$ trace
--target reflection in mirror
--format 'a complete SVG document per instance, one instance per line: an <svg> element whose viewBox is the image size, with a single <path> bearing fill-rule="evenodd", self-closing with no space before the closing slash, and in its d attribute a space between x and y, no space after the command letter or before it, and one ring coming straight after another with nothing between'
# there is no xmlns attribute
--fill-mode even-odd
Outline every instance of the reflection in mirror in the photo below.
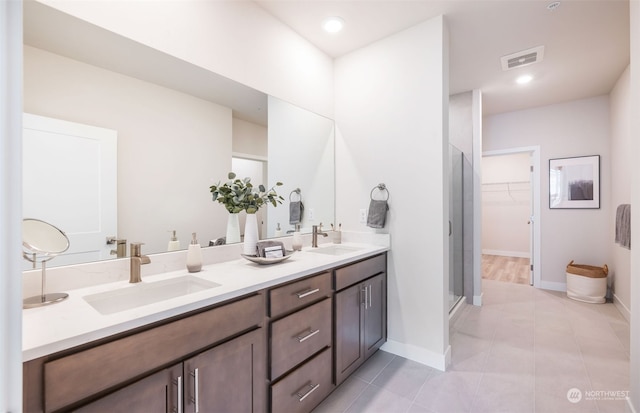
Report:
<svg viewBox="0 0 640 413"><path fill-rule="evenodd" d="M269 96L269 107L268 149L269 155L268 170L269 177L275 177L284 184L279 191L288 203L301 200L304 207L301 215L300 226L302 232L311 232L312 225L324 224L327 229L335 220L334 124L333 120L305 110L282 100ZM271 208L267 209L268 219L268 235L273 236L278 225L286 232L294 229L291 210L288 206L284 208ZM298 196L290 198L289 194L297 189L301 190Z"/></svg>
<svg viewBox="0 0 640 413"><path fill-rule="evenodd" d="M112 173L116 195L109 197L115 206L115 229L95 228L106 233L98 239L99 247L75 262L85 262L118 257L110 252L116 247L106 244L107 238L145 243L146 253L166 252L174 230L183 249L187 247L190 233L197 232L202 245L226 235L227 212L211 201L209 186L224 179L233 170L232 157L259 161L266 165L263 180L251 179L268 187L277 181L301 188L309 208L326 223L333 221L333 165L317 159L318 155L329 156L324 148L333 147L333 136L327 137L326 147L301 140L302 136L313 135L314 129L306 132L299 129L307 120L288 119L284 114L317 117L283 101L280 106L289 107L289 111L273 110L281 115L267 118L267 95L189 63L65 14L38 2L25 2L24 104L25 112L109 130L117 134L117 154L113 159L116 170ZM285 230L289 228L287 204L263 212L262 238L274 237L278 221ZM65 222L26 213L64 226L71 239L73 248L78 244L73 237L84 232L73 227L76 218L72 213ZM82 183L83 191L91 191L99 185ZM316 203L311 194L318 194L327 203ZM274 146L267 140L279 135L281 141ZM57 265L64 264L69 252L55 261ZM60 186L51 185L50 192L59 192ZM294 126L289 132L280 122ZM84 179L91 174L81 173L76 177ZM45 172L35 169L35 175L44 176ZM84 157L71 157L80 164ZM272 210L284 215L271 217ZM84 39L75 44L68 39ZM312 128L316 127L314 121L306 123ZM284 137L295 139L288 144ZM331 120L320 117L332 125ZM290 156L295 147L296 155Z"/></svg>
<svg viewBox="0 0 640 413"><path fill-rule="evenodd" d="M39 261L41 264L41 293L42 294L24 299L23 304L23 308L32 308L59 302L67 298L69 294L63 293L46 293L46 262L63 253L69 248L69 240L65 233L56 227L46 222L37 219L25 218L22 225L23 241L23 257L27 260L33 263L34 270Z"/></svg>

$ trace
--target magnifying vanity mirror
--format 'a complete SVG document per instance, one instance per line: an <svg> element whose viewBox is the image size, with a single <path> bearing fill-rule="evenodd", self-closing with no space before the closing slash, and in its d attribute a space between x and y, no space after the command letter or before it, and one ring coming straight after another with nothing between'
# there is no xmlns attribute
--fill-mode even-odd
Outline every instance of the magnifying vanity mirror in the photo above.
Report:
<svg viewBox="0 0 640 413"><path fill-rule="evenodd" d="M46 293L46 263L52 259L68 250L70 245L69 240L65 233L58 228L46 222L37 219L25 218L22 223L23 245L23 257L32 263L34 270L37 266L37 262L41 264L42 280L40 296L34 296L24 299L23 304L23 308L32 308L59 302L67 298L69 294L63 293Z"/></svg>
<svg viewBox="0 0 640 413"><path fill-rule="evenodd" d="M48 118L38 120L47 123L52 119L70 123L71 132L43 132L42 123L24 129L23 216L35 216L63 227L73 247L54 262L56 266L118 258L107 239L144 241L146 254L167 252L175 231L181 249L187 249L190 234L196 232L203 245L226 235L227 210L211 200L210 186L225 179L231 170L241 177L249 176L234 167L232 159L257 160L262 178L251 177L252 181L270 187L277 181L285 183L278 192L285 197L296 187L302 190L305 213L302 224L303 232L322 222L327 226L335 220L334 121L301 108L188 62L81 20L39 2L24 2L24 107L26 113ZM291 230L287 204L275 208L267 207L262 219L260 239L270 238ZM77 129L78 125L96 127L103 140L91 139ZM31 148L48 148L44 154L32 156ZM97 244L84 248L85 241L90 238ZM59 177L54 175L55 166L62 166ZM66 147L57 142L63 136ZM113 153L111 160L104 156Z"/></svg>

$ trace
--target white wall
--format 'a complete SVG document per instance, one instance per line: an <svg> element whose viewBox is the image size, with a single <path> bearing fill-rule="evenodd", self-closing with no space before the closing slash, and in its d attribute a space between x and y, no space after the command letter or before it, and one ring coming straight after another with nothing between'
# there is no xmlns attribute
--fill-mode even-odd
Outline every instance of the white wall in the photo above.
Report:
<svg viewBox="0 0 640 413"><path fill-rule="evenodd" d="M631 252L631 271L634 275L631 279L631 300L637 304L631 308L630 381L630 405L628 411L640 412L640 304L640 277L640 248L634 248ZM631 51L630 74L630 80L631 99L629 112L633 115L630 120L630 133L634 138L632 142L632 155L637 156L640 152L640 119L637 115L640 111L640 0L630 0L630 47ZM640 168L636 165L631 171L632 189L631 196L632 212L637 211L640 204ZM632 234L640 234L640 219L632 219Z"/></svg>
<svg viewBox="0 0 640 413"><path fill-rule="evenodd" d="M166 251L171 230L176 230L183 249L187 246L192 232L197 232L200 242L225 235L227 212L219 205L212 202L208 187L226 176L231 167L232 137L232 114L230 109L192 96L47 52L36 48L24 46L24 108L26 112L116 130L118 134L118 237L144 243L143 252L154 253ZM149 156L149 149L153 147L153 156Z"/></svg>
<svg viewBox="0 0 640 413"><path fill-rule="evenodd" d="M268 145L267 142L267 127L240 119L234 117L232 121L233 136L232 145L232 150L234 154L243 154L266 159L268 154L267 149Z"/></svg>
<svg viewBox="0 0 640 413"><path fill-rule="evenodd" d="M628 172L632 169L632 137L630 131L630 71L628 67L617 82L610 95L611 129L611 212L610 222L615 223L616 208L619 204L631 204L632 175ZM609 266L609 277L612 284L615 303L626 318L630 318L629 310L631 306L630 293L630 250L615 244L615 225L612 225L609 235L609 240L611 247L612 262Z"/></svg>
<svg viewBox="0 0 640 413"><path fill-rule="evenodd" d="M179 58L266 93L326 116L333 117L333 60L251 1L117 1L104 0L90 1L71 1L37 0L52 7Z"/></svg>
<svg viewBox="0 0 640 413"><path fill-rule="evenodd" d="M532 214L531 203L531 195L530 170L531 158L529 153L518 153L506 155L483 157L482 164L482 229L482 252L486 254L520 257L530 257L530 226L528 222Z"/></svg>
<svg viewBox="0 0 640 413"><path fill-rule="evenodd" d="M609 141L610 129L608 96L602 96L491 116L484 118L483 141L483 151L489 151L537 145L541 147L540 164L533 167L540 172L541 184L541 272L541 288L566 290L566 266L572 259L580 263L600 266L611 261L609 238L610 227L611 195L610 152ZM600 209L548 209L549 180L548 170L550 158L574 157L585 155L601 155L601 179Z"/></svg>
<svg viewBox="0 0 640 413"><path fill-rule="evenodd" d="M21 346L22 326L22 279L19 275L21 271L21 232L22 210L21 194L22 154L21 148L22 114L22 3L17 1L0 2L0 91L0 155L0 253L0 412L22 412L22 350Z"/></svg>
<svg viewBox="0 0 640 413"><path fill-rule="evenodd" d="M385 183L390 193L389 206L386 227L379 231L391 233L392 246L388 263L388 342L385 349L444 370L448 348L448 276L448 228L446 224L448 217L448 77L447 54L448 42L444 18L438 17L410 28L337 59L335 64L337 148L336 167L337 195L337 218L347 230L374 231L358 221L358 210L369 206L371 189L379 183Z"/></svg>

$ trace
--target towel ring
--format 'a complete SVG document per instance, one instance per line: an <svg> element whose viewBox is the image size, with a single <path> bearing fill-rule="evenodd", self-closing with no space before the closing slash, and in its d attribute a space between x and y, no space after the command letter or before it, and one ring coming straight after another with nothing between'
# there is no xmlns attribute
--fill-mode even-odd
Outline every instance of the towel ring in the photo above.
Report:
<svg viewBox="0 0 640 413"><path fill-rule="evenodd" d="M301 199L301 192L300 188L296 188L296 189L290 192L289 198L290 202L292 201L292 197L295 192L298 196L298 201L302 200Z"/></svg>
<svg viewBox="0 0 640 413"><path fill-rule="evenodd" d="M389 191L384 183L380 183L371 190L370 195L371 200L374 200L373 196L374 192L376 189L381 192L384 191L386 192L386 199L384 199L382 200L386 201L388 200L390 196L390 192Z"/></svg>

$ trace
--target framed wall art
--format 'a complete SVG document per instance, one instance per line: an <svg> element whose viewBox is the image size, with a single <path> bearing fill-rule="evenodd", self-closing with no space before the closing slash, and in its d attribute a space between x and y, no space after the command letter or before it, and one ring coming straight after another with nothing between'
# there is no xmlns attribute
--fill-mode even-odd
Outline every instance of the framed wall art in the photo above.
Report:
<svg viewBox="0 0 640 413"><path fill-rule="evenodd" d="M566 158L550 159L549 164L549 208L554 209L596 209L600 208L600 155L594 155L588 156Z"/></svg>

